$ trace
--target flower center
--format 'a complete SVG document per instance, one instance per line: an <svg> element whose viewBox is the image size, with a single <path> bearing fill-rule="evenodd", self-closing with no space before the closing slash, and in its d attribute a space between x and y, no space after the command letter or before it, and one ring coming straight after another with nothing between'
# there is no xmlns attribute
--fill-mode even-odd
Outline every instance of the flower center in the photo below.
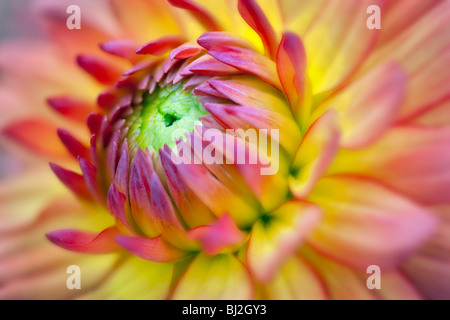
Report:
<svg viewBox="0 0 450 320"><path fill-rule="evenodd" d="M193 131L195 123L203 116L207 114L195 95L191 94L191 91L182 91L183 86L181 82L180 84L167 86L158 86L152 94L145 94L142 102L135 110L133 114L127 118L129 129L127 137L131 148L135 147L139 147L144 150L150 147L156 151L161 148L166 144L171 148L176 144L175 138L182 138L182 133L188 131Z"/></svg>

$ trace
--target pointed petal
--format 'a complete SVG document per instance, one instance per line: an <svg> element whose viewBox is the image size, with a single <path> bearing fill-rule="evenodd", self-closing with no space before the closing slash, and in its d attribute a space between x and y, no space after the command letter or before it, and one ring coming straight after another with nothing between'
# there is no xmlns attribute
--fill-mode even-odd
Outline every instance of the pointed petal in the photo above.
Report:
<svg viewBox="0 0 450 320"><path fill-rule="evenodd" d="M380 30L368 30L367 25L367 8L373 4L373 0L350 0L344 2L337 0L323 2L317 1L318 11L311 24L301 36L306 49L308 60L308 75L311 80L313 95L332 90L339 86L355 73L373 50ZM380 3L381 11L385 7Z"/></svg>
<svg viewBox="0 0 450 320"><path fill-rule="evenodd" d="M313 247L326 255L360 270L364 270L370 265L377 265L387 270L395 267L420 246L434 232L437 220L430 212L375 182L367 178L344 175L337 175L321 179L308 200L320 205L325 210L325 220L308 240Z"/></svg>
<svg viewBox="0 0 450 320"><path fill-rule="evenodd" d="M340 122L343 134L341 144L347 148L360 148L368 145L380 137L393 123L401 105L406 89L406 76L403 70L398 67L395 63L388 63L377 68L363 77L328 101L322 108L334 108L340 113Z"/></svg>
<svg viewBox="0 0 450 320"><path fill-rule="evenodd" d="M93 253L97 254L114 252L120 248L116 242L115 238L118 232L115 227L111 227L98 234L74 230L60 230L51 232L46 235L49 240L55 244L67 250L83 253Z"/></svg>
<svg viewBox="0 0 450 320"><path fill-rule="evenodd" d="M211 210L217 216L221 216L229 212L230 215L239 227L245 226L250 224L255 220L258 215L257 210L248 204L242 199L227 188L210 173L208 171L204 166L192 164L179 164L179 171L183 179L189 187Z"/></svg>
<svg viewBox="0 0 450 320"><path fill-rule="evenodd" d="M220 31L222 28L215 19L213 15L212 15L203 7L195 2L191 0L168 0L169 3L174 6L180 8L190 11L193 16L201 23L206 30L213 31Z"/></svg>
<svg viewBox="0 0 450 320"><path fill-rule="evenodd" d="M334 110L330 110L324 114L314 123L306 133L296 153L292 169L296 173L289 176L289 184L291 192L298 198L305 198L311 191L319 179L325 174L335 157L339 147L339 143L340 133L337 127L337 116Z"/></svg>
<svg viewBox="0 0 450 320"><path fill-rule="evenodd" d="M207 53L220 61L245 73L255 75L262 80L278 89L281 89L281 85L278 79L276 65L273 61L262 55L254 51L235 47L224 46L222 47L217 47Z"/></svg>
<svg viewBox="0 0 450 320"><path fill-rule="evenodd" d="M137 58L135 54L137 47L138 49L138 45L135 41L129 40L110 40L100 44L100 48L105 52L120 57L124 58L134 63L137 62Z"/></svg>
<svg viewBox="0 0 450 320"><path fill-rule="evenodd" d="M91 201L92 199L92 195L89 189L86 184L85 180L83 176L68 170L62 168L56 164L50 163L50 166L52 170L61 182L75 194L83 199Z"/></svg>
<svg viewBox="0 0 450 320"><path fill-rule="evenodd" d="M193 74L211 76L224 76L240 74L241 72L235 68L231 67L209 56L206 55L198 59L197 59L187 66L181 71L180 70L180 75L187 76Z"/></svg>
<svg viewBox="0 0 450 320"><path fill-rule="evenodd" d="M276 274L274 279L265 285L267 289L267 298L271 300L321 300L328 299L328 294L322 281L313 268L302 259L298 257L292 258L283 265L280 271Z"/></svg>
<svg viewBox="0 0 450 320"><path fill-rule="evenodd" d="M185 42L185 38L178 36L166 36L147 43L136 50L136 54L144 54L161 55L181 45Z"/></svg>
<svg viewBox="0 0 450 320"><path fill-rule="evenodd" d="M122 72L114 66L108 62L104 61L97 57L92 55L81 55L77 57L77 61L78 65L82 68L99 82L106 85L111 85L115 83L120 77Z"/></svg>
<svg viewBox="0 0 450 320"><path fill-rule="evenodd" d="M10 124L2 130L2 133L33 152L46 156L62 158L67 158L68 154L63 145L56 134L57 128L54 124L46 121L47 120L33 119L29 119L27 120L23 120Z"/></svg>

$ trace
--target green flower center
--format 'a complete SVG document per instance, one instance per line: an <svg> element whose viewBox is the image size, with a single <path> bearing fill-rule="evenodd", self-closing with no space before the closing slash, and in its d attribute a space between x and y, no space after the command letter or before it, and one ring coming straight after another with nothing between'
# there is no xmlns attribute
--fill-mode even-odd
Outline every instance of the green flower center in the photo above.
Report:
<svg viewBox="0 0 450 320"><path fill-rule="evenodd" d="M153 93L144 95L142 104L135 108L135 112L127 119L129 129L127 137L130 144L130 148L139 147L144 150L148 148L156 151L161 148L166 144L172 148L176 145L175 138L182 138L182 133L187 131L192 132L195 124L201 117L207 114L198 100L196 96L191 94L191 91L183 92L183 83L178 83L180 84L161 87L158 86Z"/></svg>

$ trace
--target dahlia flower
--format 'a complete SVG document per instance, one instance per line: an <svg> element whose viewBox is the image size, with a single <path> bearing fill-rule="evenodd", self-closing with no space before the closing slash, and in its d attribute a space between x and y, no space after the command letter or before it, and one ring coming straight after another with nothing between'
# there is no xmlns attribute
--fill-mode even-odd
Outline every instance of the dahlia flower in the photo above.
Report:
<svg viewBox="0 0 450 320"><path fill-rule="evenodd" d="M66 10L70 1L33 1L32 19L42 31L35 39L4 42L0 50L0 101L4 171L0 189L0 298L155 299L450 299L450 191L450 106L449 102L450 28L450 0L229 0L144 0L76 1L82 12L81 29L68 30ZM81 289L69 290L66 286L68 265L81 267ZM375 4L382 10L382 29L367 28L368 7ZM368 288L368 267L377 266L381 271L381 288ZM238 153L258 161L235 161ZM257 133L254 141L246 134L247 129ZM205 153L217 161L205 161Z"/></svg>

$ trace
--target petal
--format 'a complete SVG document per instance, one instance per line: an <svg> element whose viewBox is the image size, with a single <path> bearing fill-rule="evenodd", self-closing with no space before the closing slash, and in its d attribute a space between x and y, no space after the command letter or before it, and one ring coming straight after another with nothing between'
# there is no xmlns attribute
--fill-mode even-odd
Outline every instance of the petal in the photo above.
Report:
<svg viewBox="0 0 450 320"><path fill-rule="evenodd" d="M170 4L176 7L184 9L189 11L203 26L206 30L213 31L219 31L222 29L218 23L215 19L214 16L209 13L205 8L191 0L168 0Z"/></svg>
<svg viewBox="0 0 450 320"><path fill-rule="evenodd" d="M117 19L120 23L123 29L128 32L127 38L136 39L140 42L148 41L148 39L155 39L170 34L178 34L181 29L181 25L179 19L177 19L173 10L166 0L130 0L125 3L121 0L111 0L111 5Z"/></svg>
<svg viewBox="0 0 450 320"><path fill-rule="evenodd" d="M251 225L258 215L257 209L248 204L246 201L235 194L227 188L218 180L202 165L188 164L179 164L179 171L182 178L189 187L211 210L218 218L228 212L239 227Z"/></svg>
<svg viewBox="0 0 450 320"><path fill-rule="evenodd" d="M308 104L303 104L305 98L306 76L306 54L304 46L300 39L296 34L290 33L285 33L279 46L276 59L278 73L281 83L290 103L292 109L297 118L301 115L301 119L309 116L310 110L303 110Z"/></svg>
<svg viewBox="0 0 450 320"><path fill-rule="evenodd" d="M97 168L84 158L80 158L79 161L82 172L87 186L91 192L91 193L99 203L104 204L105 204L105 199L102 191L100 186L97 181Z"/></svg>
<svg viewBox="0 0 450 320"><path fill-rule="evenodd" d="M439 219L439 227L430 240L420 251L408 260L403 268L407 275L424 296L427 299L449 299L450 297L450 245L450 206L447 205L443 206L437 206L432 208Z"/></svg>
<svg viewBox="0 0 450 320"><path fill-rule="evenodd" d="M288 153L293 154L296 150L300 141L301 135L299 128L292 118L279 113L246 106L240 106L208 103L203 106L209 112L210 112L217 122L228 129L240 129L245 130L253 127L259 130L267 130L266 133L274 143L279 143Z"/></svg>
<svg viewBox="0 0 450 320"><path fill-rule="evenodd" d="M277 38L275 32L267 18L259 5L253 0L239 0L238 4L238 8L240 13L243 18L249 25L253 29L257 32L261 39L265 47L266 53L269 57L273 59L276 55L277 45Z"/></svg>
<svg viewBox="0 0 450 320"><path fill-rule="evenodd" d="M368 30L367 23L368 16L366 12L368 7L373 4L373 0L351 0L343 2L339 0L326 1L326 4L319 8L314 8L320 10L305 33L302 37L305 46L308 59L308 74L313 87L312 89L314 94L328 91L334 89L351 76L360 66L373 49L379 32L378 30ZM316 4L320 6L321 2Z"/></svg>
<svg viewBox="0 0 450 320"><path fill-rule="evenodd" d="M336 114L333 110L329 110L318 119L309 129L306 133L296 153L292 169L296 173L289 177L289 184L291 192L298 198L305 198L311 191L317 182L326 172L334 159L339 147L340 132L337 126Z"/></svg>
<svg viewBox="0 0 450 320"><path fill-rule="evenodd" d="M32 119L24 120L10 124L3 129L2 133L33 152L46 156L62 158L67 158L68 154L63 145L59 140L56 134L57 128L54 124L47 121L48 120Z"/></svg>
<svg viewBox="0 0 450 320"><path fill-rule="evenodd" d="M172 264L154 263L134 256L130 256L124 261L119 262L111 273L109 273L107 278L97 287L81 296L80 299L87 300L128 300L132 299L147 300L159 300L166 299L169 293L174 268ZM134 276L130 280L130 275Z"/></svg>
<svg viewBox="0 0 450 320"><path fill-rule="evenodd" d="M160 150L160 157L169 189L171 195L178 209L183 220L187 223L189 227L194 228L201 225L209 225L215 218L215 217L208 208L188 187L180 175L178 167L173 162L169 153Z"/></svg>
<svg viewBox="0 0 450 320"><path fill-rule="evenodd" d="M240 105L248 106L281 113L290 116L291 111L287 105L284 96L277 90L263 82L262 82L257 79L246 77L236 77L229 81L212 79L208 81L209 85L226 97L228 99Z"/></svg>
<svg viewBox="0 0 450 320"><path fill-rule="evenodd" d="M305 259L312 267L323 282L330 298L333 300L374 300L377 298L374 292L367 288L366 282L368 275L363 275L353 269L320 255L315 251L310 248L305 246L301 251L302 255Z"/></svg>
<svg viewBox="0 0 450 320"><path fill-rule="evenodd" d="M420 246L432 233L436 226L436 220L430 212L375 182L367 178L345 175L337 175L321 179L308 200L320 205L325 210L325 221L308 240L313 247L326 255L360 270L364 270L370 265L376 265L388 270L395 267Z"/></svg>
<svg viewBox="0 0 450 320"><path fill-rule="evenodd" d="M185 38L178 36L166 36L147 43L136 50L136 54L144 54L161 55L181 45L185 42Z"/></svg>
<svg viewBox="0 0 450 320"><path fill-rule="evenodd" d="M130 230L133 230L129 222L129 218L130 212L124 207L128 205L126 196L119 192L115 184L112 183L107 195L107 205L109 212L125 226Z"/></svg>
<svg viewBox="0 0 450 320"><path fill-rule="evenodd" d="M216 220L215 222L210 225L200 226L189 231L188 236L190 238L199 241L202 245L205 253L212 256L222 252L223 254L223 250L233 248L244 241L245 235L236 226L228 214L226 214Z"/></svg>
<svg viewBox="0 0 450 320"><path fill-rule="evenodd" d="M60 96L58 97L54 97L47 99L47 103L56 111L68 118L84 124L85 124L87 117L91 113L96 109L91 105L83 101L67 96Z"/></svg>
<svg viewBox="0 0 450 320"><path fill-rule="evenodd" d="M341 146L348 148L360 148L368 145L377 139L394 123L396 114L400 108L405 92L406 86L406 75L395 63L388 63L375 69L338 94L323 105L316 112L320 113L319 110L333 108L337 110L340 116L340 122L342 130L342 135Z"/></svg>
<svg viewBox="0 0 450 320"><path fill-rule="evenodd" d="M267 288L267 298L271 300L321 300L329 298L325 288L325 287L317 273L302 259L298 257L294 257L285 263L281 269L272 281L264 286Z"/></svg>
<svg viewBox="0 0 450 320"><path fill-rule="evenodd" d="M114 84L120 77L122 72L113 65L95 56L91 55L81 55L77 57L77 62L79 66L96 79L99 83L103 84L108 85Z"/></svg>
<svg viewBox="0 0 450 320"><path fill-rule="evenodd" d="M83 176L71 171L64 169L56 164L50 163L50 166L52 170L61 182L66 186L74 193L81 198L87 200L92 201L92 195L87 185Z"/></svg>
<svg viewBox="0 0 450 320"><path fill-rule="evenodd" d="M447 191L450 187L450 169L448 165L450 158L450 130L446 128L436 128L416 126L399 126L391 130L378 142L371 147L362 151L342 152L338 155L334 164L330 169L331 173L344 172L353 172L370 176L379 180L409 197L421 203L430 204L449 203L450 195Z"/></svg>
<svg viewBox="0 0 450 320"><path fill-rule="evenodd" d="M185 43L180 46L174 49L170 52L170 59L178 59L182 60L183 59L187 59L195 56L199 54L204 51L204 49L194 43Z"/></svg>
<svg viewBox="0 0 450 320"><path fill-rule="evenodd" d="M237 47L225 46L220 46L208 51L208 54L212 56L216 59L245 73L255 75L262 80L278 89L282 89L278 79L276 65L272 60L252 50Z"/></svg>
<svg viewBox="0 0 450 320"><path fill-rule="evenodd" d="M100 44L100 48L105 52L128 60L134 63L138 61L135 53L137 47L138 49L138 45L135 41L129 40L110 40Z"/></svg>
<svg viewBox="0 0 450 320"><path fill-rule="evenodd" d="M252 45L245 39L236 37L232 34L224 32L204 32L197 40L198 44L204 48L208 50L212 50L216 47L225 46L237 47L249 49L253 49Z"/></svg>
<svg viewBox="0 0 450 320"><path fill-rule="evenodd" d="M161 236L154 238L148 238L125 236L118 236L117 241L120 245L128 251L146 260L157 262L162 262L166 263L179 261L187 256L187 252L182 251L175 248L168 244L163 240Z"/></svg>
<svg viewBox="0 0 450 320"><path fill-rule="evenodd" d="M198 248L194 242L187 238L185 229L184 228L179 221L174 209L172 203L159 178L154 171L151 176L150 185L151 218L154 222L158 230L166 241L179 248L194 250Z"/></svg>
<svg viewBox="0 0 450 320"><path fill-rule="evenodd" d="M151 212L150 197L150 181L153 170L153 166L149 159L144 154L140 148L137 152L131 163L129 178L129 192L131 211L134 219L142 232L148 237L153 238L160 235L154 221L150 217Z"/></svg>
<svg viewBox="0 0 450 320"><path fill-rule="evenodd" d="M116 244L115 238L118 232L115 227L111 227L98 234L74 230L60 230L51 232L46 235L49 240L58 246L71 251L82 253L91 253L96 254L113 252L121 248Z"/></svg>
<svg viewBox="0 0 450 320"><path fill-rule="evenodd" d="M91 158L90 150L86 147L83 145L76 139L67 131L63 129L59 129L58 128L57 133L62 142L75 159L77 159L80 157L87 159Z"/></svg>
<svg viewBox="0 0 450 320"><path fill-rule="evenodd" d="M307 236L311 233L321 220L322 214L321 210L316 206L305 202L291 201L283 205L267 216L267 222L257 221L253 226L247 250L247 260L251 272L259 281L264 282L272 281L287 260L295 253Z"/></svg>
<svg viewBox="0 0 450 320"><path fill-rule="evenodd" d="M207 299L220 300L224 300L250 299L253 295L253 286L249 276L245 268L233 255L229 254L217 255L212 258L200 253L193 261L180 279L174 291L172 298L178 300L192 300L196 299L201 300Z"/></svg>

